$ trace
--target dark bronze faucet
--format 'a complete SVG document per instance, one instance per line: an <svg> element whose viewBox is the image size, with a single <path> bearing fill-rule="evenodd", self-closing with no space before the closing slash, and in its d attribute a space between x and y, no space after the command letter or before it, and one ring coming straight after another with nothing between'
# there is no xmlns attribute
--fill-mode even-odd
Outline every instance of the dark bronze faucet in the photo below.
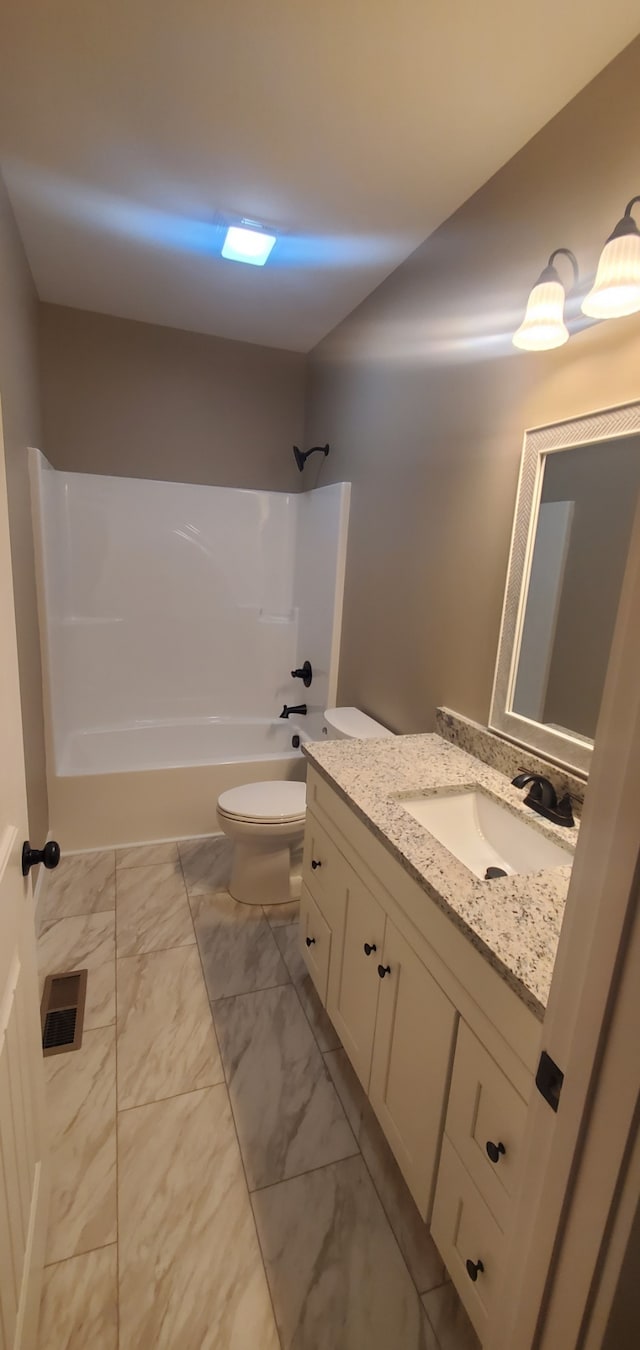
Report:
<svg viewBox="0 0 640 1350"><path fill-rule="evenodd" d="M288 719L292 714L307 715L307 703L299 705L291 706L284 705L281 714L279 715L281 719Z"/></svg>
<svg viewBox="0 0 640 1350"><path fill-rule="evenodd" d="M531 783L531 788L525 800L525 804L542 816L556 824L565 827L573 827L575 823L573 815L570 796L566 794L559 802L553 784L546 778L540 775L522 772L512 779L512 785L518 788L523 788Z"/></svg>

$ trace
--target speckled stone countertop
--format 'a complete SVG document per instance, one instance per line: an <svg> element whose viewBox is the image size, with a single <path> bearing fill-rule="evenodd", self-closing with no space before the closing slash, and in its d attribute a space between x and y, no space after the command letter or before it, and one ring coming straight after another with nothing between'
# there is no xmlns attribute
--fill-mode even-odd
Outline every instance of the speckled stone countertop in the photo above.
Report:
<svg viewBox="0 0 640 1350"><path fill-rule="evenodd" d="M321 774L440 908L467 937L534 1013L542 1020L547 1002L571 869L570 864L532 874L519 874L487 881L479 880L406 811L396 794L431 794L440 789L480 786L545 835L566 845L575 845L577 829L569 831L542 820L523 805L523 792L512 787L509 778L436 735L424 734L363 741L351 740L305 743L303 750L311 765Z"/></svg>

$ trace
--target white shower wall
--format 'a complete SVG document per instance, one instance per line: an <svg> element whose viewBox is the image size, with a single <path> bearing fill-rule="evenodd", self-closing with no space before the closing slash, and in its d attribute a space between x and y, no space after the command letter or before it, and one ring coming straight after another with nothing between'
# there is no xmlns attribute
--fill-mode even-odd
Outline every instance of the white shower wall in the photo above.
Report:
<svg viewBox="0 0 640 1350"><path fill-rule="evenodd" d="M216 718L274 718L285 702L309 701L319 711L335 697L349 485L337 485L300 495L230 489L54 471L37 450L32 459L35 514L39 525L42 625L44 631L49 692L50 740L57 775L74 772L71 748L85 732ZM289 672L306 658L316 667L317 679L309 692Z"/></svg>

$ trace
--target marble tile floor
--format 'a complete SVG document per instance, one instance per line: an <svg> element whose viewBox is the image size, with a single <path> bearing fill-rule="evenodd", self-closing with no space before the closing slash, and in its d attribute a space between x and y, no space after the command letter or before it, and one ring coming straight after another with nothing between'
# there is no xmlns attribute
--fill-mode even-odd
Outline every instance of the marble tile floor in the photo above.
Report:
<svg viewBox="0 0 640 1350"><path fill-rule="evenodd" d="M63 857L46 898L39 941L39 973L88 966L87 1017L81 1050L44 1060L51 1150L52 1196L38 1350L291 1350L479 1350L479 1344L309 977L297 947L297 904L256 908L239 905L228 894L230 843L220 837Z"/></svg>

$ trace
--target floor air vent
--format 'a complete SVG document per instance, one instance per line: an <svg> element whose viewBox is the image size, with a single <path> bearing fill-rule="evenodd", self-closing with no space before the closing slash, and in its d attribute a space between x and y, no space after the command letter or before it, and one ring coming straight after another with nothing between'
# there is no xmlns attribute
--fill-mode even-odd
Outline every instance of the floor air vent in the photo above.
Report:
<svg viewBox="0 0 640 1350"><path fill-rule="evenodd" d="M75 971L51 974L46 977L42 996L41 1011L42 1048L45 1056L78 1049L81 1045L86 995L87 968Z"/></svg>

